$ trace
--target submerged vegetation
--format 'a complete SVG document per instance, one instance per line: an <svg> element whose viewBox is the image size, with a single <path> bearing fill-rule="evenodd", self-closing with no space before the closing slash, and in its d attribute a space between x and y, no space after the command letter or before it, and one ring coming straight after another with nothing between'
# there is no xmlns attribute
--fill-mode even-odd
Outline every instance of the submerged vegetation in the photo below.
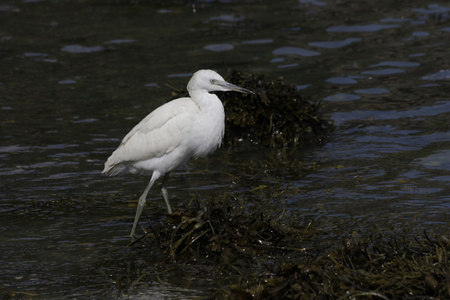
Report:
<svg viewBox="0 0 450 300"><path fill-rule="evenodd" d="M247 74L231 69L225 77L227 81L253 91L254 95L218 92L219 96L223 103L225 108L226 121L224 143L235 146L240 144L257 145L270 147L299 146L322 144L328 140L330 134L333 129L333 125L323 117L321 110L322 106L320 101L308 99L302 95L295 86L287 84L282 77L272 80L266 80L264 75L258 74ZM186 94L186 90L178 90L173 94L174 98Z"/></svg>
<svg viewBox="0 0 450 300"><path fill-rule="evenodd" d="M344 220L338 221L326 218L310 219L285 211L280 203L243 204L242 200L230 195L226 195L203 201L192 199L183 211L168 215L164 224L150 224L145 235L132 246L140 246L142 257L148 256L134 279L133 286L149 279L153 282L161 281L163 275L168 282L171 276L180 278L192 288L195 282L208 279L209 286L214 285L216 289L210 289L204 298L230 299L424 299L442 299L450 297L450 236L436 233L433 237L428 233L414 234L406 225L399 227L398 222L392 227L390 232L386 232L387 224L379 228L367 220ZM124 282L131 282L128 277ZM125 290L127 285L120 285Z"/></svg>

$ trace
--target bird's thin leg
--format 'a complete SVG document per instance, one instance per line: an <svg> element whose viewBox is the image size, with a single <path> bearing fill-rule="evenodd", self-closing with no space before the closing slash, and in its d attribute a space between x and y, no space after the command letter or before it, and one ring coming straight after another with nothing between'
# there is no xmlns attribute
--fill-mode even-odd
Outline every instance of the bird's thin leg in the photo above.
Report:
<svg viewBox="0 0 450 300"><path fill-rule="evenodd" d="M140 216L142 212L146 202L147 195L154 183L161 175L159 172L154 171L150 180L142 195L141 195L139 199L135 217L132 229L130 234L132 241L136 238L135 235L135 231L139 221Z"/></svg>
<svg viewBox="0 0 450 300"><path fill-rule="evenodd" d="M171 206L170 205L168 192L165 186L168 180L170 172L167 172L164 176L161 187L161 190L162 196L166 204L168 213L171 214L172 212Z"/></svg>

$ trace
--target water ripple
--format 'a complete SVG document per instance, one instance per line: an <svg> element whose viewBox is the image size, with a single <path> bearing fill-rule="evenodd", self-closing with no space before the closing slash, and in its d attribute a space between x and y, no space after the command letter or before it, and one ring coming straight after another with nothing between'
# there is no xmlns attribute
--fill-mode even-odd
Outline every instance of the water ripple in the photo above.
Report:
<svg viewBox="0 0 450 300"><path fill-rule="evenodd" d="M61 48L61 51L69 53L89 53L105 51L103 46L93 46L87 47L89 46L73 45L68 45Z"/></svg>
<svg viewBox="0 0 450 300"><path fill-rule="evenodd" d="M441 80L450 79L450 70L441 70L439 72L423 76L422 79L425 80Z"/></svg>
<svg viewBox="0 0 450 300"><path fill-rule="evenodd" d="M62 80L58 81L58 84L64 85L75 84L77 83L77 81L72 79L65 79L67 80Z"/></svg>
<svg viewBox="0 0 450 300"><path fill-rule="evenodd" d="M383 67L387 66L396 67L416 67L420 66L420 64L416 62L400 61L385 61L377 64L369 65L369 67Z"/></svg>
<svg viewBox="0 0 450 300"><path fill-rule="evenodd" d="M265 44L269 44L274 42L274 40L272 39L259 39L255 40L251 40L243 41L242 44L258 45Z"/></svg>
<svg viewBox="0 0 450 300"><path fill-rule="evenodd" d="M325 2L314 0L300 0L300 3L303 4L311 4L317 6L325 6L328 4Z"/></svg>
<svg viewBox="0 0 450 300"><path fill-rule="evenodd" d="M337 94L328 96L323 99L325 101L339 102L340 101L350 101L359 100L361 97L357 95L345 93L339 93Z"/></svg>
<svg viewBox="0 0 450 300"><path fill-rule="evenodd" d="M307 57L320 55L320 52L310 50L302 49L304 48L290 47L283 47L276 49L271 53L278 55L295 55Z"/></svg>
<svg viewBox="0 0 450 300"><path fill-rule="evenodd" d="M220 22L233 23L237 23L245 20L245 17L239 16L237 16L233 14L226 14L218 16L217 16L209 18L209 21Z"/></svg>
<svg viewBox="0 0 450 300"><path fill-rule="evenodd" d="M204 46L203 49L211 51L216 52L228 51L234 49L234 46L230 44L212 44L210 45Z"/></svg>
<svg viewBox="0 0 450 300"><path fill-rule="evenodd" d="M427 37L431 34L429 32L423 31L416 31L411 34L414 37Z"/></svg>
<svg viewBox="0 0 450 300"><path fill-rule="evenodd" d="M441 6L438 4L431 4L426 7L428 8L417 8L411 10L414 12L424 14L444 14L450 12L450 8Z"/></svg>
<svg viewBox="0 0 450 300"><path fill-rule="evenodd" d="M326 30L329 32L375 32L383 29L387 29L396 28L400 26L398 25L387 25L375 24L371 24L369 25L364 25L344 26L339 26L331 27Z"/></svg>
<svg viewBox="0 0 450 300"><path fill-rule="evenodd" d="M330 41L318 42L314 42L308 43L308 45L321 48L326 48L330 49L341 48L349 45L355 42L361 41L361 39L359 38L347 38L347 39L339 41Z"/></svg>
<svg viewBox="0 0 450 300"><path fill-rule="evenodd" d="M404 70L391 68L385 68L387 69L374 70L370 70L361 72L361 74L368 75L376 75L374 76L389 75L396 74L405 72Z"/></svg>
<svg viewBox="0 0 450 300"><path fill-rule="evenodd" d="M115 44L132 43L137 41L133 39L132 39L116 39L108 41L104 44Z"/></svg>
<svg viewBox="0 0 450 300"><path fill-rule="evenodd" d="M386 89L382 88L369 88L365 89L359 89L354 91L355 93L360 94L376 94L374 95L381 94L390 93L390 91Z"/></svg>
<svg viewBox="0 0 450 300"><path fill-rule="evenodd" d="M430 106L424 106L404 111L399 111L395 110L389 111L372 111L356 110L349 112L338 112L332 114L332 119L338 124L353 120L363 120L367 119L378 120L384 120L404 118L409 118L423 116L433 116L441 114L450 112L450 101L437 101L434 105Z"/></svg>
<svg viewBox="0 0 450 300"><path fill-rule="evenodd" d="M359 82L355 80L356 79L345 77L333 77L325 80L326 82L336 84L355 84Z"/></svg>
<svg viewBox="0 0 450 300"><path fill-rule="evenodd" d="M416 160L417 163L427 168L431 169L435 169L450 170L450 150L444 150L426 157L422 158Z"/></svg>
<svg viewBox="0 0 450 300"><path fill-rule="evenodd" d="M410 21L410 19L404 18L394 18L388 17L390 18L386 18L379 20L379 21L383 23L401 23Z"/></svg>

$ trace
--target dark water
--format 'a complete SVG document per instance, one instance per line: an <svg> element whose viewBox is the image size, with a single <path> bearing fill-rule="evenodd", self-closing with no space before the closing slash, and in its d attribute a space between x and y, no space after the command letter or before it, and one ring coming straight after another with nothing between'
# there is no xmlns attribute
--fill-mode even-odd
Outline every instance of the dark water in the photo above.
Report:
<svg viewBox="0 0 450 300"><path fill-rule="evenodd" d="M449 96L450 62L450 6L445 1L426 4L422 1L410 1L407 6L398 2L362 1L209 1L158 3L143 1L10 1L0 3L0 159L0 267L0 285L2 292L13 291L20 297L53 298L108 298L116 295L115 277L126 272L126 266L135 261L137 254L126 247L137 198L149 178L133 176L106 178L100 175L105 160L127 132L143 117L170 97L171 90L166 84L183 87L194 70L211 67L224 75L228 68L267 74L268 79L282 76L309 96L324 100L324 110L338 127L331 141L323 147L299 150L293 155L298 163L272 173L270 159L277 151L247 151L221 149L208 159L190 162L190 169L173 173L169 188L175 204L194 195L201 197L218 193L238 193L269 185L279 186L290 209L342 218L360 216L411 221L414 227L426 230L430 225L446 227L450 210L450 100ZM130 298L198 296L203 285L172 282L130 288ZM154 218L164 207L157 192L151 192L145 214ZM300 171L299 162L312 168L306 173Z"/></svg>

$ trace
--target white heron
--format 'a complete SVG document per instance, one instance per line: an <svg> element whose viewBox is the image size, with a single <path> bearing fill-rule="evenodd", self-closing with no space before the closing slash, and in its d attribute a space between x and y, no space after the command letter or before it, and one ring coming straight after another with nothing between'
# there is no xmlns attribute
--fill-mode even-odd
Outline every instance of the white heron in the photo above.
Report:
<svg viewBox="0 0 450 300"><path fill-rule="evenodd" d="M194 73L187 86L190 97L184 97L173 100L157 108L132 129L124 138L119 146L106 161L102 173L110 176L124 173L141 174L152 174L150 181L139 199L134 221L130 236L133 241L135 237L135 231L149 191L157 179L164 175L161 187L161 192L167 207L168 213L172 213L166 186L170 171L186 163L192 158L205 157L220 146L224 134L225 122L224 108L219 98L209 92L218 91L235 91L243 93L254 93L250 91L227 82L217 73L211 70L200 70Z"/></svg>

